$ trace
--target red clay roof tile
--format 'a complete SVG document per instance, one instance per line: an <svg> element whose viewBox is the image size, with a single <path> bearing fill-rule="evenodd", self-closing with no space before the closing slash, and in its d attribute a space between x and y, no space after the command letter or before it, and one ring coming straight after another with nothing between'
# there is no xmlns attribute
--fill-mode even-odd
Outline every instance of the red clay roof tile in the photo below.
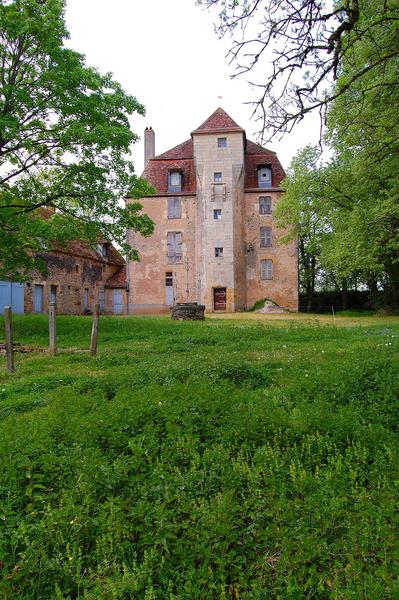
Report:
<svg viewBox="0 0 399 600"><path fill-rule="evenodd" d="M157 156L151 160L156 160L175 159L173 158L182 159L193 159L193 141L191 137L190 139L163 153Z"/></svg>
<svg viewBox="0 0 399 600"><path fill-rule="evenodd" d="M234 130L244 131L220 106L210 117L196 129L193 133L199 132L203 132L211 130L225 130L229 131Z"/></svg>
<svg viewBox="0 0 399 600"><path fill-rule="evenodd" d="M117 271L107 280L105 284L105 288L125 288L127 283L126 276L126 267L124 266Z"/></svg>

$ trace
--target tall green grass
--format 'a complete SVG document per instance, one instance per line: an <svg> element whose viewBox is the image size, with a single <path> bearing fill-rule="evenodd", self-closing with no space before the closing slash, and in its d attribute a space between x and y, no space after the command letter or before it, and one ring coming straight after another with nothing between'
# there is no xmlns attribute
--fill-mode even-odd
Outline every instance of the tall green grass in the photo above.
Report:
<svg viewBox="0 0 399 600"><path fill-rule="evenodd" d="M15 318L15 337L37 351L16 356L16 373L10 376L5 373L5 358L0 358L0 597L6 599L206 599L379 599L399 597L398 489L399 325L385 318L370 325L344 328L286 321L275 326L242 320L177 323L164 318L103 318L100 324L99 355L89 357L90 318L58 317L60 355L53 358L38 350L47 346L46 318Z"/></svg>

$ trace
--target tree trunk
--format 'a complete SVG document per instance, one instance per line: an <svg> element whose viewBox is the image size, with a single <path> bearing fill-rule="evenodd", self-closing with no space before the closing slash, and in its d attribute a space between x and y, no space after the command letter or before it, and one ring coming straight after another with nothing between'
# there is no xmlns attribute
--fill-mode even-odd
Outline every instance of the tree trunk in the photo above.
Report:
<svg viewBox="0 0 399 600"><path fill-rule="evenodd" d="M396 313L399 309L399 263L390 264L385 266L385 269L387 276L386 300L388 306L392 308Z"/></svg>
<svg viewBox="0 0 399 600"><path fill-rule="evenodd" d="M348 285L347 278L343 278L342 283L342 310L347 310L348 306Z"/></svg>

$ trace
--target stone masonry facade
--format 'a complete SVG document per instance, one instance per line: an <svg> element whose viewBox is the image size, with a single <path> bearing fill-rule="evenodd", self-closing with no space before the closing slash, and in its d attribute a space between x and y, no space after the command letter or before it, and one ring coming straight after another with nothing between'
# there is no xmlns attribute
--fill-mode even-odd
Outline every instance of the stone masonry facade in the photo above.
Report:
<svg viewBox="0 0 399 600"><path fill-rule="evenodd" d="M245 132L220 107L197 129L193 131L189 140L158 156L154 156L154 133L151 128L145 132L146 154L147 163L143 175L157 191L154 195L142 199L144 210L155 222L154 234L146 239L132 231L128 232L128 242L140 251L141 262L128 262L128 313L162 312L178 302L196 302L205 305L207 312L249 310L259 300L267 299L295 312L298 308L298 266L296 241L283 245L279 239L286 233L275 226L274 213L282 194L280 184L284 176L284 171L275 153L246 139Z"/></svg>
<svg viewBox="0 0 399 600"><path fill-rule="evenodd" d="M95 304L99 303L101 312L105 314L127 314L126 270L125 261L118 251L110 244L105 242L98 245L97 250L92 248L86 243L82 241L72 241L65 247L55 248L48 252L44 252L38 255L45 265L47 271L45 275L40 272L33 272L31 280L24 285L24 313L36 313L47 312L50 301L55 300L58 314L88 314L92 312Z"/></svg>

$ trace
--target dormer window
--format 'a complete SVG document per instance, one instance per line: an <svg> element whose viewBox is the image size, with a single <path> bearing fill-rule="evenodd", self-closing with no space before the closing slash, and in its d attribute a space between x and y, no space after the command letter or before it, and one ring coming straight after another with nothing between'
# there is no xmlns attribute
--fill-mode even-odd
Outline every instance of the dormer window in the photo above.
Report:
<svg viewBox="0 0 399 600"><path fill-rule="evenodd" d="M172 193L181 192L182 184L182 175L180 171L170 171L168 177L168 192Z"/></svg>
<svg viewBox="0 0 399 600"><path fill-rule="evenodd" d="M98 243L100 244L97 244L97 251L100 256L104 258L108 257L107 256L107 244L102 243Z"/></svg>
<svg viewBox="0 0 399 600"><path fill-rule="evenodd" d="M261 188L268 188L272 187L272 174L271 167L269 166L258 166L257 170L258 182L258 187Z"/></svg>

